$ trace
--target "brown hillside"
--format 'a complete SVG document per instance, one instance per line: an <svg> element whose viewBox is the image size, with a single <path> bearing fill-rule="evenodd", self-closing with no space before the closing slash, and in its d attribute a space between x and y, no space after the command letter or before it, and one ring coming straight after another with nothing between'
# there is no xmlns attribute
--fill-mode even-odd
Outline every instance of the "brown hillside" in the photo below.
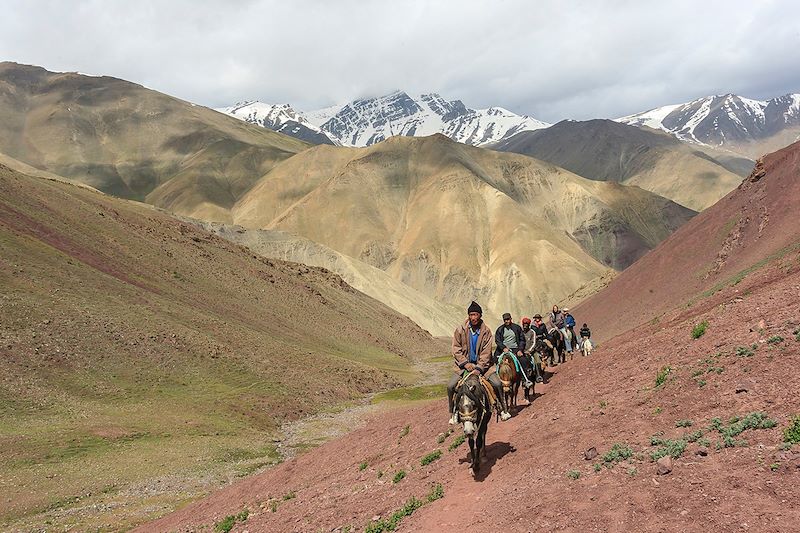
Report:
<svg viewBox="0 0 800 533"><path fill-rule="evenodd" d="M612 281L605 290L582 303L576 312L580 320L589 321L599 338L609 338L639 324L654 320L673 307L691 304L698 296L711 294L728 285L736 285L751 271L760 267L771 259L796 249L800 243L800 228L798 204L800 197L800 142L760 159L752 173L738 188L678 230L657 248L645 256Z"/></svg>
<svg viewBox="0 0 800 533"><path fill-rule="evenodd" d="M215 220L227 220L227 211L252 184L275 164L308 147L306 143L238 120L207 108L183 101L126 81L104 76L95 77L71 73L56 73L37 67L5 62L0 64L0 151L36 168L79 181L116 196L140 200L184 214Z"/></svg>
<svg viewBox="0 0 800 533"><path fill-rule="evenodd" d="M518 316L545 309L609 268L621 269L645 253L692 216L694 212L637 187L587 180L554 166L528 157L461 145L441 135L419 138L395 137L368 148L346 149L318 145L276 166L238 202L231 214L235 222L246 227L290 231L388 272L392 277L438 300L461 308L472 299L480 300L491 317L508 310Z"/></svg>
<svg viewBox="0 0 800 533"><path fill-rule="evenodd" d="M793 531L800 520L799 447L783 446L783 431L798 412L800 345L800 255L796 251L745 278L738 288L748 293L743 300L731 286L687 309L670 313L664 327L647 326L633 334L606 342L588 358L579 357L557 368L549 384L538 388L539 397L507 423L490 422L485 461L476 479L466 465L466 444L449 451L457 434L440 439L448 427L444 402L382 415L354 433L216 493L138 531L208 531L225 518L249 511L247 519L234 524L234 532L385 531L377 527L414 497L425 504L401 522L398 531L456 531L469 525L469 531L551 531L724 532L755 531L771 533ZM660 476L650 454L666 453L663 440L671 441L672 472ZM757 420L760 412L770 419L761 429L737 429L738 419ZM693 325L702 320L709 321L708 333L694 341L690 334ZM420 459L438 449L442 457L423 467ZM437 483L442 485L443 498L425 503ZM588 461L584 454L593 447L598 454ZM406 476L394 484L393 479L401 469ZM660 370L666 379L655 386Z"/></svg>
<svg viewBox="0 0 800 533"><path fill-rule="evenodd" d="M416 379L415 361L448 350L411 321L352 288L328 270L258 257L248 250L142 204L116 199L82 187L23 175L0 165L0 477L14 482L0 484L0 530L40 526L45 519L39 512L96 506L98 497L117 497L115 506L100 512L97 524L75 522L80 513L63 513L60 522L83 530L138 523L150 516L154 506L165 510L205 492L233 475L232 462L248 472L276 460L274 438L280 423L368 393Z"/></svg>

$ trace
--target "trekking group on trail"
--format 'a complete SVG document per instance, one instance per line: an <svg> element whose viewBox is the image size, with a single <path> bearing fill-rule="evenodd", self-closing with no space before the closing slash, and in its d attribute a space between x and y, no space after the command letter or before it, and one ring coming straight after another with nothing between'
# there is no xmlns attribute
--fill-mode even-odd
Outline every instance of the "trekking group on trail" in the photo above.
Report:
<svg viewBox="0 0 800 533"><path fill-rule="evenodd" d="M532 391L535 383L543 383L546 377L545 367L567 362L565 352L571 354L574 348L588 355L591 349L590 330L585 322L580 331L580 341L576 338L574 330L576 322L567 308L562 310L555 304L548 317L549 327L544 323L541 314L535 314L532 319L523 317L521 326L514 323L510 313L502 314L503 324L496 329L493 339L491 331L482 318L483 311L480 305L473 301L467 310L468 319L454 330L452 346L455 368L447 387L449 411L451 415L450 424L457 424L461 421L457 407L457 389L471 376L475 376L483 382L487 394L495 404L495 408L502 421L512 418L506 397L509 393L509 383L501 381L498 371L504 358L510 358L513 362L512 375L518 376L512 397L515 403L519 383L524 385L528 402L533 399ZM492 340L495 346L492 351Z"/></svg>

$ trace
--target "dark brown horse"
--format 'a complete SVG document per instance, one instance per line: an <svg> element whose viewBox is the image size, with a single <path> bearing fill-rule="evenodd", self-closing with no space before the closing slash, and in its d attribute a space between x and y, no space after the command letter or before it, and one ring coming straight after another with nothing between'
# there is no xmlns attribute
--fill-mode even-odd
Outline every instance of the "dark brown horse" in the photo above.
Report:
<svg viewBox="0 0 800 533"><path fill-rule="evenodd" d="M497 372L501 382L506 404L509 409L513 408L517 406L517 397L520 385L521 376L517 371L513 355L509 352L505 352L501 354L501 360L498 366Z"/></svg>
<svg viewBox="0 0 800 533"><path fill-rule="evenodd" d="M463 381L461 385L457 390L457 404L459 419L463 425L464 434L468 437L470 449L470 458L473 475L477 474L480 466L480 458L485 445L485 438L491 415L491 405L486 391L476 375L470 374Z"/></svg>
<svg viewBox="0 0 800 533"><path fill-rule="evenodd" d="M557 356L558 360L558 363L566 363L566 346L565 341L563 335L560 330L554 328L549 331L550 339L553 345L553 350ZM552 367L552 361L551 364Z"/></svg>
<svg viewBox="0 0 800 533"><path fill-rule="evenodd" d="M536 363L532 354L526 353L519 357L518 358L522 371L528 379L523 387L524 393L524 397L528 404L532 403L535 397L535 381L537 374Z"/></svg>

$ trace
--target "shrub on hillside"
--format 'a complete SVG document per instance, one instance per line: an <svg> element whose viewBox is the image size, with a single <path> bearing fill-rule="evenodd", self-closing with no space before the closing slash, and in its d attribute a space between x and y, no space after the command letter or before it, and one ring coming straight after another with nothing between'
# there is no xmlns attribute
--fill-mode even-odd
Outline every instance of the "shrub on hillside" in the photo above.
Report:
<svg viewBox="0 0 800 533"><path fill-rule="evenodd" d="M784 437L784 442L793 444L800 443L800 414L797 414L791 421L790 425L784 429L783 433Z"/></svg>
<svg viewBox="0 0 800 533"><path fill-rule="evenodd" d="M693 339L696 339L704 335L709 325L707 321L705 320L700 323L694 326L691 334Z"/></svg>

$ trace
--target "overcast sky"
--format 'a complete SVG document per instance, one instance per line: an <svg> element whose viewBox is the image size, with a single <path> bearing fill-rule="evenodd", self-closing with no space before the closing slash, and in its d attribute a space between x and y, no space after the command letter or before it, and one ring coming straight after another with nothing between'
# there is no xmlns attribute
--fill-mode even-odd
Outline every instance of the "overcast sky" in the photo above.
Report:
<svg viewBox="0 0 800 533"><path fill-rule="evenodd" d="M62 71L75 71L120 77L212 108L252 99L293 104L297 109L306 110L401 89L413 93L436 92L476 108L496 105L552 122L562 119L611 118L706 95L732 92L760 100L800 90L800 1L635 1L521 1L511 0L463 1L291 0L269 1L107 0L69 1L0 0L0 58Z"/></svg>

